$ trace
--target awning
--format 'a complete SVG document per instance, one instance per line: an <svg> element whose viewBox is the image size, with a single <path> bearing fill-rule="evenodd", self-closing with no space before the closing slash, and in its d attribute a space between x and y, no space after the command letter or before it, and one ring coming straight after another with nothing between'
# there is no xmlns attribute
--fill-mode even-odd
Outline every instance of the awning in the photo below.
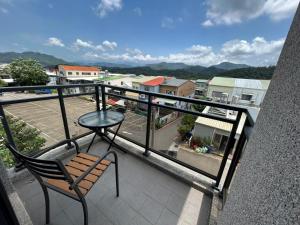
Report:
<svg viewBox="0 0 300 225"><path fill-rule="evenodd" d="M139 94L137 93L126 91L125 95L127 96L125 97L129 97L135 99L139 99Z"/></svg>
<svg viewBox="0 0 300 225"><path fill-rule="evenodd" d="M71 77L73 78L68 77L65 79L70 80L77 81L78 80L82 80L91 81L98 80L98 77L75 77L77 78Z"/></svg>
<svg viewBox="0 0 300 225"><path fill-rule="evenodd" d="M175 105L177 101L177 100L168 99L164 98L157 98L153 100L154 103L165 104L166 103L171 105Z"/></svg>

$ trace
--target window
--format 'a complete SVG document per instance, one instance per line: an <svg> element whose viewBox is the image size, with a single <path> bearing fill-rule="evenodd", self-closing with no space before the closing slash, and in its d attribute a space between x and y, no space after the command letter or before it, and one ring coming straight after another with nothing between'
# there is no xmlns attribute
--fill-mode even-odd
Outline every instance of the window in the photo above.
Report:
<svg viewBox="0 0 300 225"><path fill-rule="evenodd" d="M112 83L108 82L108 86L109 85Z"/></svg>
<svg viewBox="0 0 300 225"><path fill-rule="evenodd" d="M150 91L150 88L147 86L145 86L145 91Z"/></svg>
<svg viewBox="0 0 300 225"><path fill-rule="evenodd" d="M251 94L242 94L241 99L241 100L250 101L252 100L253 95Z"/></svg>
<svg viewBox="0 0 300 225"><path fill-rule="evenodd" d="M93 74L96 75L96 73Z"/></svg>
<svg viewBox="0 0 300 225"><path fill-rule="evenodd" d="M91 75L91 73L89 72L82 72L82 75Z"/></svg>
<svg viewBox="0 0 300 225"><path fill-rule="evenodd" d="M166 94L173 95L175 95L175 91L167 90L166 89Z"/></svg>
<svg viewBox="0 0 300 225"><path fill-rule="evenodd" d="M68 72L68 75L72 75L72 72Z"/></svg>
<svg viewBox="0 0 300 225"><path fill-rule="evenodd" d="M125 82L121 81L121 85L124 85L124 83Z"/></svg>
<svg viewBox="0 0 300 225"><path fill-rule="evenodd" d="M76 72L76 75L79 75L79 72Z"/></svg>
<svg viewBox="0 0 300 225"><path fill-rule="evenodd" d="M215 91L212 92L212 97L214 97L221 98L223 94L223 92Z"/></svg>

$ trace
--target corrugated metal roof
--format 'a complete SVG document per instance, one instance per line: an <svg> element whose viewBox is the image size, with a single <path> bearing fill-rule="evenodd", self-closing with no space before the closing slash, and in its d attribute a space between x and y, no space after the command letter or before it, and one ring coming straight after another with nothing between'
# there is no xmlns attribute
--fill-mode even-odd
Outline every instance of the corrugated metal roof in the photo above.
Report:
<svg viewBox="0 0 300 225"><path fill-rule="evenodd" d="M165 82L161 85L174 86L178 87L180 86L189 80L182 79L178 79L174 78L176 79L169 79L165 80Z"/></svg>
<svg viewBox="0 0 300 225"><path fill-rule="evenodd" d="M270 81L271 80L267 80L249 79L232 78L220 77L214 77L209 83L209 85L219 86L232 87L246 88L253 89L262 89L266 90L268 88Z"/></svg>
<svg viewBox="0 0 300 225"><path fill-rule="evenodd" d="M229 123L213 119L203 117L199 116L195 122L196 123L204 125L217 129L229 132L231 132L232 128L233 125ZM247 117L245 113L243 113L240 120L236 133L240 135L244 126L246 120L246 116Z"/></svg>
<svg viewBox="0 0 300 225"><path fill-rule="evenodd" d="M210 127L226 131L230 132L232 128L232 124L225 122L208 118L207 118L200 116L199 116L195 122L199 124L205 125Z"/></svg>

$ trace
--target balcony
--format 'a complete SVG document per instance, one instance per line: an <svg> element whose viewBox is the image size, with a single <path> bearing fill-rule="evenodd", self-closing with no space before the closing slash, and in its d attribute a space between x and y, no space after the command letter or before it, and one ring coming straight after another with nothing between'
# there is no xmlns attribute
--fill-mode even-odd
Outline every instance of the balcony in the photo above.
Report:
<svg viewBox="0 0 300 225"><path fill-rule="evenodd" d="M209 212L211 206L212 196L205 193L167 174L130 154L125 154L115 149L119 155L120 185L120 198L115 198L115 191L114 168L110 167L94 186L87 196L87 203L89 211L89 225L105 225L118 224L123 225L127 224L146 225L157 224L161 225L180 224L208 224ZM16 190L24 203L33 223L37 225L45 223L45 206L43 194L39 184L31 177L27 177L15 183ZM51 224L61 224L68 225L83 224L83 214L81 204L71 199L53 191L49 191L50 196ZM91 150L91 153L101 155L106 147L106 143L102 142L97 142Z"/></svg>
<svg viewBox="0 0 300 225"><path fill-rule="evenodd" d="M91 131L81 127L77 123L78 117L87 112L103 109L121 110L107 104L110 97L117 101L122 100L126 103L123 109L125 113L125 120L118 134L116 142L128 153L124 153L115 147L119 156L120 184L120 198L115 198L114 170L109 168L87 196L87 200L89 211L89 224L151 224L155 225L172 224L208 224L211 219L211 210L214 206L213 197L220 196L225 200L234 173L247 139L247 129L251 127L253 123L250 115L246 109L224 104L124 88L101 84L85 84L80 85L23 87L1 88L4 95L1 99L0 113L7 140L11 143L15 143L15 138L7 121L9 116L18 118L41 131L41 136L46 140L44 148L30 155L35 157L52 158L59 158L66 162L74 152L62 146L53 150L52 146L59 141L71 137L78 140L82 149L86 148L91 138ZM205 153L201 153L190 144L190 140L183 135L184 141L178 137L177 127L181 124L184 115L200 116L230 124L230 130L227 142L222 153L212 151ZM25 170L16 173L12 172L14 184L18 193L34 224L44 224L45 219L43 194L39 185ZM83 224L83 214L80 204L59 194L50 191L51 217L52 224ZM227 118L216 115L207 114L193 109L192 104L221 108L225 110L229 110L236 113L235 118ZM172 111L176 118L172 118L160 126L156 126L159 110ZM99 138L92 148L91 153L102 156L107 143ZM185 108L159 104L154 99L156 98L179 101L187 104ZM145 100L136 99L106 91L106 89L117 90L121 93L131 92L145 95ZM52 94L41 95L17 93L24 90L31 91L47 88L56 91ZM69 94L71 88L81 88L81 93ZM111 136L117 131L108 128L108 132Z"/></svg>

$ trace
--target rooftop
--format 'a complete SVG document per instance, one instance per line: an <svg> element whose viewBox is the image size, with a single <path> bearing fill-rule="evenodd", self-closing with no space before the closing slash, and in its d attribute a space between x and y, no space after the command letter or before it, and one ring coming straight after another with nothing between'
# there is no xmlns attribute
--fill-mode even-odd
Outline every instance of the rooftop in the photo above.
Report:
<svg viewBox="0 0 300 225"><path fill-rule="evenodd" d="M157 77L151 80L144 82L143 84L147 86L155 86L160 85L164 82L165 78L161 76L160 76L158 77Z"/></svg>
<svg viewBox="0 0 300 225"><path fill-rule="evenodd" d="M115 184L114 169L112 165L103 175L87 195L87 203L89 211L89 224L92 225L161 225L174 225L185 224L192 225L207 224L211 202L211 197L167 174L158 169L153 167L130 154L126 154L117 150L119 160L120 198L115 197ZM32 220L34 225L45 224L45 219L44 214L45 208L44 197L41 189L37 181L30 176L25 179L21 179L15 183L15 187L29 214ZM50 204L50 210L51 214L50 219L51 224L57 224L70 225L83 224L83 215L81 204L59 193L49 190ZM103 149L106 149L106 144L102 142L97 142L91 150L91 154L104 154Z"/></svg>
<svg viewBox="0 0 300 225"><path fill-rule="evenodd" d="M219 86L232 87L246 88L253 89L260 89L267 90L270 82L270 80L266 80L248 79L235 78L221 77L214 77L209 83L209 85Z"/></svg>
<svg viewBox="0 0 300 225"><path fill-rule="evenodd" d="M76 71L100 71L100 69L96 67L84 66L79 66L63 65L59 65L62 66L63 69L69 71L69 70Z"/></svg>
<svg viewBox="0 0 300 225"><path fill-rule="evenodd" d="M182 79L178 79L174 78L176 79L166 79L161 85L173 86L178 87L182 85L188 81L189 80Z"/></svg>

